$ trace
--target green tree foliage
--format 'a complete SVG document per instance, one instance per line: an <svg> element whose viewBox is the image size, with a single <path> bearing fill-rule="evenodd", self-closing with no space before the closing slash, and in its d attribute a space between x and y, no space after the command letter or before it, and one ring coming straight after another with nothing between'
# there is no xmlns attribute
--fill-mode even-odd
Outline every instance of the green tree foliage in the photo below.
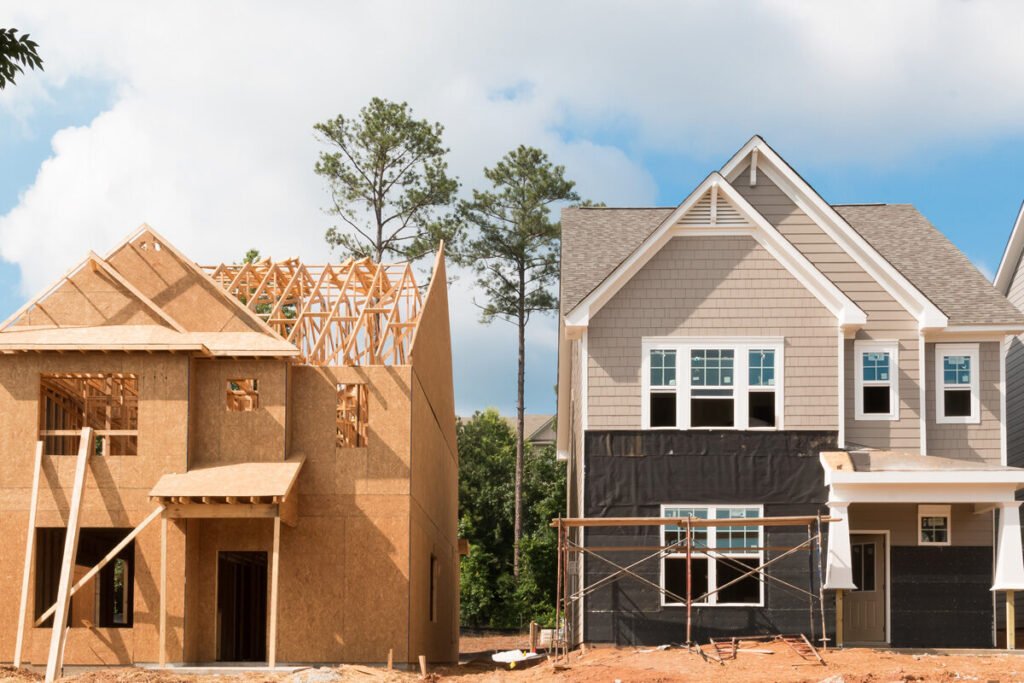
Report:
<svg viewBox="0 0 1024 683"><path fill-rule="evenodd" d="M493 187L485 191L474 190L470 201L460 201L459 214L467 228L456 250L456 261L475 270L477 284L485 293L487 300L482 306L484 323L490 323L496 318L516 324L518 335L517 409L517 438L514 483L515 498L513 528L513 574L519 575L520 543L523 533L523 511L522 490L524 459L525 330L532 314L552 312L558 305L553 289L557 282L560 224L549 219L552 204L579 200L572 181L565 178L564 167L553 165L542 150L521 146L507 154L492 168L483 169L485 176Z"/></svg>
<svg viewBox="0 0 1024 683"><path fill-rule="evenodd" d="M243 258L242 263L247 264L258 263L261 259L260 251L254 248L250 248L246 253Z"/></svg>
<svg viewBox="0 0 1024 683"><path fill-rule="evenodd" d="M515 433L499 414L491 408L458 425L460 464L459 495L459 534L470 542L470 554L461 561L461 616L463 625L478 628L521 628L531 620L553 626L557 572L556 535L549 525L552 518L565 514L565 467L556 461L553 447L526 450L523 495L526 502L519 578L513 577L514 473L516 444Z"/></svg>
<svg viewBox="0 0 1024 683"><path fill-rule="evenodd" d="M458 179L448 176L446 157L448 150L442 143L443 125L414 118L407 104L373 98L357 117L339 116L314 126L318 139L326 146L315 166L315 172L327 180L333 203L328 212L339 217L344 226L329 228L325 241L345 254L359 258L367 256L379 262L388 254L414 261L436 248L438 240L449 237L453 224L449 210L459 186Z"/></svg>
<svg viewBox="0 0 1024 683"><path fill-rule="evenodd" d="M0 28L0 90L4 89L8 84L14 85L16 76L24 72L24 67L43 70L43 62L37 53L38 44L30 38L28 33L20 36L15 28Z"/></svg>

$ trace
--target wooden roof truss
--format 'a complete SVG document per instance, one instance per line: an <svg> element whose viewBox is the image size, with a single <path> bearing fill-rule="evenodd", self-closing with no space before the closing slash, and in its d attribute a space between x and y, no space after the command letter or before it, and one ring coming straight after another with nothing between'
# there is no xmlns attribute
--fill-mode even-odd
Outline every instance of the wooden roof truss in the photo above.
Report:
<svg viewBox="0 0 1024 683"><path fill-rule="evenodd" d="M255 263L218 265L207 269L213 279L300 351L303 361L312 365L398 365L407 363L412 339L423 303L410 264L377 264L365 258L357 260L350 259L341 264L305 265L294 259L276 262L265 259Z"/></svg>

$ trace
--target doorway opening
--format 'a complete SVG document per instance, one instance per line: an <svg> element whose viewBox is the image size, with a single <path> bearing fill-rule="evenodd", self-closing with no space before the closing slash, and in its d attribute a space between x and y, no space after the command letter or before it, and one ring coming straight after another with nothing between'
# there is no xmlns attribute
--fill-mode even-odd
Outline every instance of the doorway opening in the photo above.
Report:
<svg viewBox="0 0 1024 683"><path fill-rule="evenodd" d="M218 557L217 603L218 661L231 662L267 661L267 591L268 561L266 552L246 552L220 551Z"/></svg>

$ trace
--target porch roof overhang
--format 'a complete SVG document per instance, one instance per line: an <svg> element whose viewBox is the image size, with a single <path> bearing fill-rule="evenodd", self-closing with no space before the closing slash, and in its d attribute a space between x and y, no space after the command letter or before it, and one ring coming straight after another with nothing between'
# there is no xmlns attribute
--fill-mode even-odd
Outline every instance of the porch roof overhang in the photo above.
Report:
<svg viewBox="0 0 1024 683"><path fill-rule="evenodd" d="M820 454L825 483L830 489L829 501L844 502L963 502L986 503L1014 500L1015 491L1024 487L1024 469L974 461L967 461L935 456L889 451L864 450L825 452Z"/></svg>
<svg viewBox="0 0 1024 683"><path fill-rule="evenodd" d="M164 474L149 493L151 499L165 506L164 516L171 518L270 518L279 517L287 524L294 526L297 514L297 493L295 485L304 461L301 457L279 462L249 462L199 468L180 474Z"/></svg>

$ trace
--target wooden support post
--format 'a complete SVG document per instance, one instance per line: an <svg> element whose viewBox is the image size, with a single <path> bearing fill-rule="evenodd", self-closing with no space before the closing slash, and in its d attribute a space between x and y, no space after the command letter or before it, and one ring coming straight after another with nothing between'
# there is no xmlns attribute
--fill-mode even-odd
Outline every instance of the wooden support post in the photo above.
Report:
<svg viewBox="0 0 1024 683"><path fill-rule="evenodd" d="M1009 589L1006 593L1005 603L1006 619L1006 646L1008 650L1016 649L1015 642L1015 591Z"/></svg>
<svg viewBox="0 0 1024 683"><path fill-rule="evenodd" d="M389 648L388 654L387 665L387 670L392 672L393 668L393 648Z"/></svg>
<svg viewBox="0 0 1024 683"><path fill-rule="evenodd" d="M421 677L425 679L427 676L427 659L425 655L419 655L418 659L421 675Z"/></svg>
<svg viewBox="0 0 1024 683"><path fill-rule="evenodd" d="M836 607L835 608L835 625L836 647L841 649L844 645L843 622L843 599L844 591L838 588L835 592Z"/></svg>
<svg viewBox="0 0 1024 683"><path fill-rule="evenodd" d="M271 574L268 639L268 667L273 669L276 665L276 656L278 609L278 595L280 551L281 519L278 515L273 522L273 544L271 564Z"/></svg>
<svg viewBox="0 0 1024 683"><path fill-rule="evenodd" d="M691 560L692 552L692 514L687 518L686 540L686 568L687 572L686 581L686 643L688 648L692 647L693 643L692 638L692 617L691 613L692 607L692 564Z"/></svg>
<svg viewBox="0 0 1024 683"><path fill-rule="evenodd" d="M166 640L167 614L167 541L169 520L165 515L161 521L161 542L160 575L159 614L159 668L165 668L167 663Z"/></svg>
<svg viewBox="0 0 1024 683"><path fill-rule="evenodd" d="M82 429L77 457L74 485L69 511L68 523L55 612L45 679L47 683L52 683L61 673L63 666L63 654L67 631L66 627L70 605L70 591L73 578L73 570L78 546L80 513L81 509L89 458L95 446L93 439L93 429L88 426Z"/></svg>
<svg viewBox="0 0 1024 683"><path fill-rule="evenodd" d="M15 654L13 660L13 667L16 669L20 668L27 611L28 596L34 551L35 525L43 448L44 442L38 441L35 453L32 489L30 502L24 566Z"/></svg>

